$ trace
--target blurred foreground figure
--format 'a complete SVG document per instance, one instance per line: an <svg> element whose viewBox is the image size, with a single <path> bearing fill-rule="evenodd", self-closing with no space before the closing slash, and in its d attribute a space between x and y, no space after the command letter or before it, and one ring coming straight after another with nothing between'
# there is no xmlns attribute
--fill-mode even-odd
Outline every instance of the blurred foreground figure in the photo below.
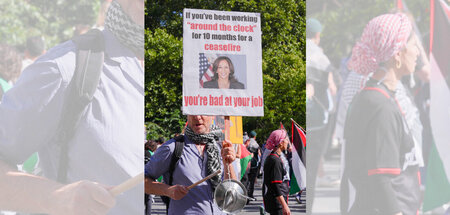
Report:
<svg viewBox="0 0 450 215"><path fill-rule="evenodd" d="M79 98L71 98L74 89L71 81L79 72L74 68L82 62L78 57L80 46L72 40L61 44L51 49L34 63L27 67L13 88L6 93L0 106L0 189L3 193L0 197L0 209L32 213L61 214L69 215L112 214L118 215L129 214L143 214L144 208L142 186L133 189L115 198L110 192L111 185L116 185L142 172L144 159L142 149L144 108L144 75L142 66L144 31L143 23L144 17L144 5L142 0L118 0L112 2L106 17L105 30L96 34L100 38L95 45L105 44L101 60L85 65L97 65L99 77L96 85L92 86L93 90L92 98L78 118L71 116L65 111L71 108L69 104L77 103ZM37 150L44 177L15 172L14 166L22 162ZM73 118L74 129L69 138L64 138L67 131L63 129L69 116ZM66 141L54 141L57 135ZM91 56L100 54L92 50ZM95 70L88 70L87 77Z"/></svg>
<svg viewBox="0 0 450 215"><path fill-rule="evenodd" d="M12 87L12 83L18 78L21 72L22 63L21 58L18 53L14 48L9 46L5 44L0 44L0 103L4 94Z"/></svg>
<svg viewBox="0 0 450 215"><path fill-rule="evenodd" d="M371 20L365 28L360 41L354 46L349 68L357 73L366 76L372 74L365 87L354 98L349 107L344 131L345 145L344 171L341 186L341 214L416 214L420 206L420 181L418 175L418 169L419 163L416 156L416 151L411 131L406 122L403 111L395 97L395 91L400 80L403 76L413 74L419 52L416 43L416 38L411 32L411 24L406 15L398 13L381 15Z"/></svg>

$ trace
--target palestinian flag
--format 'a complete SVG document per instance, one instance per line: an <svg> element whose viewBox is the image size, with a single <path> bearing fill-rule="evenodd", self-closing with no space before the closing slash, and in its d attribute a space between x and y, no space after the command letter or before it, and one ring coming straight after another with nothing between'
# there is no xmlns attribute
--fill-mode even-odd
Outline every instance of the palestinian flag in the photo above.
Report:
<svg viewBox="0 0 450 215"><path fill-rule="evenodd" d="M240 160L241 172L239 181L240 181L245 174L247 169L248 164L251 160L252 159L251 155L252 155L247 149L244 144L239 144L239 145L241 148L241 155Z"/></svg>
<svg viewBox="0 0 450 215"><path fill-rule="evenodd" d="M449 58L450 44L450 9L446 2L441 0L430 0L431 13L430 18L430 62L431 66L430 87L430 119L434 141L434 145L430 153L427 171L427 178L424 201L423 210L428 211L444 204L450 202L450 134L449 130L450 114L450 62Z"/></svg>
<svg viewBox="0 0 450 215"><path fill-rule="evenodd" d="M291 183L290 194L294 194L306 188L306 155L305 151L306 143L306 136L304 130L291 119L292 124L291 128L292 130L291 135L292 133L292 139L291 141L293 145L292 154L292 168L294 173L291 177Z"/></svg>

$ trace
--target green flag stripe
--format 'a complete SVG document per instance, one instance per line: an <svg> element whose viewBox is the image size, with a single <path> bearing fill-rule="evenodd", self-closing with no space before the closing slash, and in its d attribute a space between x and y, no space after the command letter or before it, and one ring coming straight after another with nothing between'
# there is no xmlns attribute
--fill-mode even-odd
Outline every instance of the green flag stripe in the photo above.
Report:
<svg viewBox="0 0 450 215"><path fill-rule="evenodd" d="M436 149L434 144L430 152L429 161L427 169L427 174L423 208L424 212L428 211L447 203L450 202L450 183L448 182L442 161Z"/></svg>

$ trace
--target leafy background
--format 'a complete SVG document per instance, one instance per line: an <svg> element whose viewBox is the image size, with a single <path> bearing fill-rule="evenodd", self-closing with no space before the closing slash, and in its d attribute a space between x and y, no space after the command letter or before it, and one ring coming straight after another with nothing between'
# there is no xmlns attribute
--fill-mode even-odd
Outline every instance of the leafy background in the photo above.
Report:
<svg viewBox="0 0 450 215"><path fill-rule="evenodd" d="M313 17L317 19L323 24L324 28L321 37L320 46L324 48L324 53L328 56L337 69L341 60L349 55L353 46L360 37L365 26L372 18L382 14L395 12L397 0L344 0L338 1L318 0L307 1L307 18ZM408 9L418 27L425 41L429 32L429 1L404 0L403 3Z"/></svg>
<svg viewBox="0 0 450 215"><path fill-rule="evenodd" d="M244 131L255 130L258 134L257 139L261 144L269 136L271 131L280 127L280 121L284 123L286 128L290 127L290 117L304 127L306 121L305 106L305 28L306 5L305 1L295 0L267 0L263 1L247 0L200 1L192 0L167 0L165 1L146 1L146 15L145 22L146 28L145 83L146 91L145 98L146 112L145 117L150 138L157 138L161 136L169 139L173 134L181 132L186 120L181 111L182 97L182 14L183 8L208 9L212 10L256 12L261 14L262 41L262 59L264 98L264 117L243 117Z"/></svg>
<svg viewBox="0 0 450 215"><path fill-rule="evenodd" d="M63 0L0 0L0 7L2 10L0 14L0 42L21 48L23 47L27 37L42 35L45 39L47 47L51 47L66 40L70 39L73 34L74 26L78 24L94 25L100 5L100 0L79 0L75 1Z"/></svg>

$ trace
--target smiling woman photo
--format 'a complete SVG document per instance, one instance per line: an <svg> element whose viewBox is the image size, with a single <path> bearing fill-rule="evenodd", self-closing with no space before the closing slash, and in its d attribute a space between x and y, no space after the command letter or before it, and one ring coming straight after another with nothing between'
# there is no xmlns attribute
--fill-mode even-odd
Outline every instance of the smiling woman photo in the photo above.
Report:
<svg viewBox="0 0 450 215"><path fill-rule="evenodd" d="M232 62L228 57L224 56L220 56L215 60L213 64L213 68L214 76L212 80L204 83L203 88L208 88L229 89L244 89L244 84L243 84L237 80L234 76L234 66Z"/></svg>

